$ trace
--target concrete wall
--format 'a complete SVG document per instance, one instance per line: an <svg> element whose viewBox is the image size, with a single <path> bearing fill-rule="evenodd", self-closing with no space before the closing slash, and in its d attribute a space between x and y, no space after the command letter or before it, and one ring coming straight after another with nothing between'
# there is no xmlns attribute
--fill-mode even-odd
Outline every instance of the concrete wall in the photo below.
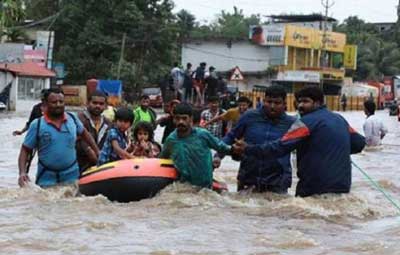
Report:
<svg viewBox="0 0 400 255"><path fill-rule="evenodd" d="M297 26L312 28L316 29L323 30L324 26L324 22L322 21L315 21L311 22L293 22L283 23L286 24ZM327 29L328 31L332 31L333 29L333 24L332 22L328 22L327 25Z"/></svg>
<svg viewBox="0 0 400 255"><path fill-rule="evenodd" d="M232 46L228 47L227 42L221 41L204 41L202 42L192 42L184 44L182 50L182 66L185 67L188 62L192 63L194 70L198 66L200 62L207 62L207 67L212 66L216 67L216 71L228 71L232 69L236 66L238 66L242 72L264 71L268 68L270 61L270 52L269 48L255 45L248 41L232 42Z"/></svg>
<svg viewBox="0 0 400 255"><path fill-rule="evenodd" d="M252 91L254 86L257 85L262 86L266 86L266 87L271 85L271 83L268 76L262 75L246 75L245 73L245 80L243 81L228 81L228 85L231 86L238 87L239 91Z"/></svg>

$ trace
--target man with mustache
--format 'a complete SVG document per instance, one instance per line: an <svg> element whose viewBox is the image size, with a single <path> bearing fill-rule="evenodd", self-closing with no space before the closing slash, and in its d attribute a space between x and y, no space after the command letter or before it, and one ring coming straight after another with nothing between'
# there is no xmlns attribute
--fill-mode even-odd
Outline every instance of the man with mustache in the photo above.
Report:
<svg viewBox="0 0 400 255"><path fill-rule="evenodd" d="M78 113L78 117L83 124L83 125L93 138L97 145L100 151L102 149L106 139L107 132L110 128L112 124L109 120L102 115L107 106L107 96L103 93L99 91L94 91L88 98L87 108L84 110ZM88 168L97 164L97 158L95 153L87 143L82 139L78 139L76 148L77 150L77 158L81 173Z"/></svg>
<svg viewBox="0 0 400 255"><path fill-rule="evenodd" d="M271 86L266 89L262 107L259 109L250 110L244 113L240 118L237 124L222 140L228 144L233 144L236 139L244 139L245 142L252 145L261 144L281 138L287 132L289 128L294 122L295 118L286 114L286 92L282 86ZM290 163L290 152L278 158L270 158L260 157L251 154L247 154L242 157L237 179L238 185L238 191L255 192L273 192L282 194L286 193L292 182L292 171ZM216 154L214 158L214 166L219 168L221 155Z"/></svg>
<svg viewBox="0 0 400 255"><path fill-rule="evenodd" d="M28 159L28 155L33 149L38 148L38 167L36 179L36 184L45 188L61 184L66 185L71 184L75 184L79 176L79 168L76 157L76 144L77 136L80 136L91 148L97 157L99 153L97 146L90 134L83 126L80 120L74 115L70 113L65 113L64 98L63 92L59 89L49 89L44 96L44 116L33 121L30 126L28 132L22 145L18 161L19 169L19 175L18 182L21 187L25 186L30 180L26 168L26 163Z"/></svg>
<svg viewBox="0 0 400 255"><path fill-rule="evenodd" d="M218 139L205 129L193 127L193 109L189 104L181 103L176 106L173 113L176 129L168 137L165 142L159 157L162 158L171 158L179 174L180 181L187 182L193 185L211 189L213 178L213 171L211 149L213 149L221 153L230 154L231 146L227 145Z"/></svg>
<svg viewBox="0 0 400 255"><path fill-rule="evenodd" d="M286 154L296 149L297 155L297 163L298 169L297 173L299 180L296 189L296 196L304 197L318 194L331 193L349 193L351 185L351 159L350 154L361 152L365 145L365 138L352 129L345 119L341 116L328 110L324 104L324 96L322 90L317 87L305 87L295 93L296 102L301 118L294 122L287 133L282 138L259 145L246 144L245 142L237 140L234 146L234 151L246 155L253 155L272 159Z"/></svg>

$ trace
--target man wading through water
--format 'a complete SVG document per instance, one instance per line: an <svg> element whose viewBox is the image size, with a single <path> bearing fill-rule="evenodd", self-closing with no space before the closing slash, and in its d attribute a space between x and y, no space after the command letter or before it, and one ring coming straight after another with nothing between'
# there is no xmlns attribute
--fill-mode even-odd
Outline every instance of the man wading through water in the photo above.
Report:
<svg viewBox="0 0 400 255"><path fill-rule="evenodd" d="M245 142L252 145L263 144L281 138L289 129L294 122L295 118L286 114L286 92L282 86L271 86L266 89L265 93L264 104L260 109L249 110L242 115L237 124L222 140L228 144L233 144L236 139L244 139ZM272 158L262 157L251 154L247 154L242 157L237 179L238 183L238 191L245 192L273 192L282 194L286 193L292 182L292 171L290 163L290 154L288 153L276 158ZM214 159L216 168L221 164L217 153Z"/></svg>
<svg viewBox="0 0 400 255"><path fill-rule="evenodd" d="M58 89L49 89L44 96L44 116L33 121L30 126L21 148L18 161L19 169L19 174L18 183L22 188L31 180L27 174L26 164L28 159L28 155L33 149L38 148L38 167L36 179L36 184L44 188L62 184L73 184L79 179L79 168L76 157L76 142L78 134L90 146L98 157L99 151L95 142L88 131L84 128L80 120L74 115L70 113L65 113L64 100L64 96L62 91Z"/></svg>
<svg viewBox="0 0 400 255"><path fill-rule="evenodd" d="M107 136L107 132L110 128L112 124L109 120L101 115L107 106L107 97L103 92L95 91L89 96L88 100L87 109L78 113L78 117L81 121L86 129L91 135L97 144L100 151L102 149ZM84 140L79 138L76 145L77 153L77 158L81 173L88 168L97 164L97 158L95 152L91 148Z"/></svg>
<svg viewBox="0 0 400 255"><path fill-rule="evenodd" d="M247 156L254 156L260 158L269 158L271 159L285 155L296 149L298 170L297 173L299 180L296 189L296 196L306 197L317 194L332 193L349 193L351 185L351 161L350 154L361 152L365 145L365 138L352 129L345 119L341 116L328 110L324 104L324 96L322 90L317 87L306 87L294 93L297 105L301 118L295 121L291 126L289 130L282 138L260 144L249 144L238 139L233 147L236 154L244 153Z"/></svg>

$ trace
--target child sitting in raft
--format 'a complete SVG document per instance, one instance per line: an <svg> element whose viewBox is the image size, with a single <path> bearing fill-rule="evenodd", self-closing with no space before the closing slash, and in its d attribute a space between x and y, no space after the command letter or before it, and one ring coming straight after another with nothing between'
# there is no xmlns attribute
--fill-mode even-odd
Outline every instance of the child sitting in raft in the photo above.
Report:
<svg viewBox="0 0 400 255"><path fill-rule="evenodd" d="M151 124L147 122L138 122L133 132L133 137L134 141L132 142L130 146L127 150L131 155L135 157L140 157L153 158L158 157L161 150L161 146L154 141L154 132Z"/></svg>
<svg viewBox="0 0 400 255"><path fill-rule="evenodd" d="M102 149L99 156L97 165L100 165L122 159L127 159L134 158L126 150L129 140L126 133L130 128L133 122L134 117L132 112L127 108L121 108L116 111L115 116L115 123L113 127L108 131L106 140Z"/></svg>

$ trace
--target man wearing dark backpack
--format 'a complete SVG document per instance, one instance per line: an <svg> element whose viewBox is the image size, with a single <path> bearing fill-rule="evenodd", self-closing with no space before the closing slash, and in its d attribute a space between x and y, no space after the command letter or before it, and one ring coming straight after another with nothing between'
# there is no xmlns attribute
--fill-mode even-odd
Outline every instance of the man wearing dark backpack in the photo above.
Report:
<svg viewBox="0 0 400 255"><path fill-rule="evenodd" d="M36 184L45 188L62 184L66 185L75 183L79 177L79 167L77 162L75 145L79 135L88 144L98 157L99 151L97 145L88 131L83 126L80 120L74 115L70 113L65 113L64 98L63 92L58 89L49 89L44 96L44 116L33 121L30 126L21 148L18 161L19 169L19 173L18 184L22 187L26 185L30 180L27 173L26 164L28 158L28 154L34 149L38 149L38 167L36 179Z"/></svg>

